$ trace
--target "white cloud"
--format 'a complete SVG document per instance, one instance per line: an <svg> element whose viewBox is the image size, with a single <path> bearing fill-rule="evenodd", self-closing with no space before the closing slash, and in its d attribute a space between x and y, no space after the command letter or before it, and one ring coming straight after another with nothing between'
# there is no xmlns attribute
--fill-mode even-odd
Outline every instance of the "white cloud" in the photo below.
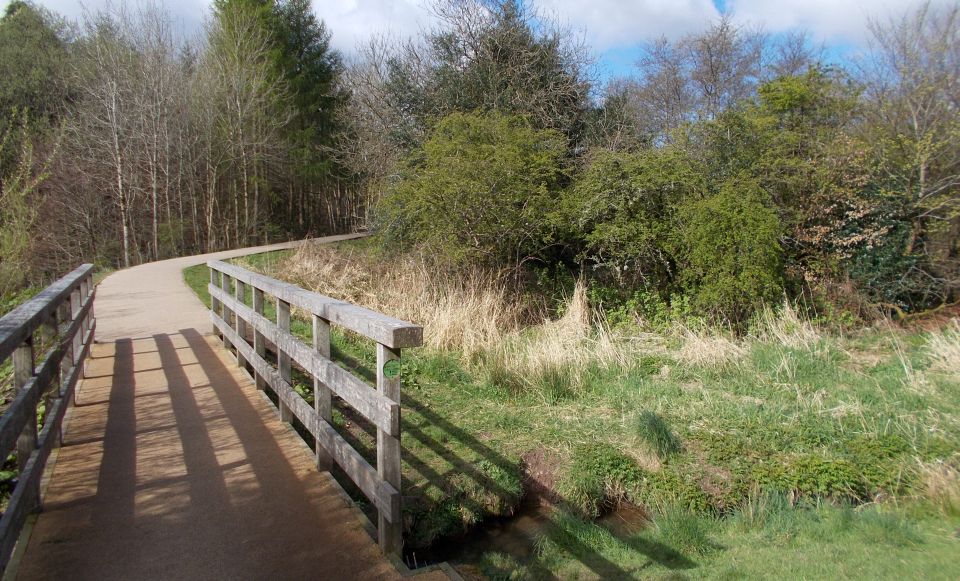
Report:
<svg viewBox="0 0 960 581"><path fill-rule="evenodd" d="M418 34L423 27L431 22L431 16L426 7L431 0L313 0L313 7L318 17L322 19L332 33L332 43L334 47L348 54L353 53L358 44L377 34L388 34L402 38ZM210 0L154 0L170 12L174 20L188 32L196 30L210 11ZM81 20L86 9L93 11L104 8L111 0L36 0L39 4L75 21ZM132 7L140 3L136 1L113 0L113 6L124 5ZM0 6L5 6L10 0L0 0Z"/></svg>
<svg viewBox="0 0 960 581"><path fill-rule="evenodd" d="M584 33L586 40L594 50L601 54L613 49L627 49L662 36L673 38L705 28L720 16L713 0L525 0L543 14ZM762 27L769 32L780 32L797 28L807 29L818 40L828 43L862 44L868 36L867 24L870 18L884 20L920 5L921 0L726 0L726 7L738 22ZM402 38L417 34L433 21L427 7L431 0L313 0L313 6L318 16L324 20L333 34L333 46L350 55L358 44L377 34L388 34ZM195 30L209 10L210 0L158 0L187 31ZM73 19L80 19L84 6L93 9L102 8L109 0L37 0L43 5ZM136 5L137 1L114 0L114 4ZM933 5L945 5L955 0L932 0ZM1 6L10 0L0 0Z"/></svg>
<svg viewBox="0 0 960 581"><path fill-rule="evenodd" d="M778 0L774 2L767 0L728 0L727 5L738 21L761 26L769 32L781 32L793 29L806 29L817 39L827 42L843 42L859 45L864 43L869 37L868 23L873 19L884 23L891 17L897 18L921 5L920 0ZM933 0L932 5L947 5L951 0Z"/></svg>
<svg viewBox="0 0 960 581"><path fill-rule="evenodd" d="M109 6L134 9L142 3L119 0L33 0L38 4L47 8L73 21L81 22L86 12L94 12L104 9ZM157 4L168 12L176 25L182 26L186 32L193 32L200 26L209 9L210 3L205 0L156 0ZM9 4L9 0L0 0L3 5Z"/></svg>
<svg viewBox="0 0 960 581"><path fill-rule="evenodd" d="M597 51L632 45L664 36L671 38L702 29L719 17L719 13L711 0L532 0L532 4L543 13L584 32L586 41Z"/></svg>
<svg viewBox="0 0 960 581"><path fill-rule="evenodd" d="M317 16L323 20L332 34L332 43L334 47L348 54L352 53L359 44L375 35L386 34L402 38L415 35L432 20L426 8L430 0L314 0L313 6Z"/></svg>

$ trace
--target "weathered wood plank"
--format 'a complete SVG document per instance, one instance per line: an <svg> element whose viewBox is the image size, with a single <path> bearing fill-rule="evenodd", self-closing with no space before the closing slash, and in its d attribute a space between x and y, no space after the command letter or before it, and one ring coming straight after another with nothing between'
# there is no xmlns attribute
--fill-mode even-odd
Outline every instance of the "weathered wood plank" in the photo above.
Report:
<svg viewBox="0 0 960 581"><path fill-rule="evenodd" d="M25 341L53 311L57 309L66 297L79 287L81 283L93 273L93 264L84 264L46 288L31 299L11 311L0 319L0 361L7 359L17 347Z"/></svg>
<svg viewBox="0 0 960 581"><path fill-rule="evenodd" d="M280 343L276 344L277 364L282 380L287 384L292 384L292 364L290 355ZM279 330L288 334L290 330L291 316L290 304L278 298L276 300L277 325ZM290 423L292 420L291 409L281 400L279 407L280 416L281 420Z"/></svg>
<svg viewBox="0 0 960 581"><path fill-rule="evenodd" d="M60 340L59 345L47 351L36 371L0 418L0 457L6 457L12 449L20 433L31 417L35 417L36 407L44 392L49 389L65 358L69 352L67 348L73 344L73 334L77 333L81 327L79 319L72 322ZM82 372L82 364L88 354L95 332L96 324L94 319L81 343L81 349L75 353L76 362L69 368L67 379L61 382L61 393L71 393ZM82 312L88 312L92 302L92 295Z"/></svg>
<svg viewBox="0 0 960 581"><path fill-rule="evenodd" d="M334 460L377 508L379 514L383 515L387 520L400 526L402 521L401 517L400 492L389 483L382 480L375 469L341 436L336 432L335 428L325 421L318 418L314 434Z"/></svg>
<svg viewBox="0 0 960 581"><path fill-rule="evenodd" d="M253 287L253 311L263 317L265 307L264 298L264 291ZM264 359L266 358L266 350L265 339L261 332L254 328L254 348L257 355ZM258 389L263 390L265 386L263 378L256 374L255 378Z"/></svg>
<svg viewBox="0 0 960 581"><path fill-rule="evenodd" d="M377 430L377 471L380 478L394 487L398 491L402 490L401 481L401 447L400 434L392 435L383 430ZM380 394L400 405L401 381L399 370L400 350L377 344L377 389ZM378 537L379 543L384 552L400 554L402 548L402 527L399 521L392 520L382 510L378 515ZM387 366L392 362L396 367L391 369Z"/></svg>
<svg viewBox="0 0 960 581"><path fill-rule="evenodd" d="M212 269L221 272L262 290L292 305L305 310L326 320L393 348L415 347L422 345L423 335L422 327L371 310L305 290L297 286L255 273L234 265L219 261L212 261L207 264Z"/></svg>
<svg viewBox="0 0 960 581"><path fill-rule="evenodd" d="M276 346L278 352L285 352L315 378L321 381L348 404L379 428L393 435L398 434L400 427L400 405L382 395L351 373L302 343L290 333L280 329L268 319L254 312L244 305L237 304L234 299L216 287L209 286L210 293L239 313L244 320L252 326L254 330Z"/></svg>
<svg viewBox="0 0 960 581"><path fill-rule="evenodd" d="M44 391L44 385L38 385L33 380L35 376L35 356L33 338L29 337L23 344L14 351L12 358L14 371L13 380L14 386L17 391L32 390ZM19 470L22 472L30 456L36 447L37 437L36 403L30 410L30 416L24 424L17 442L17 456Z"/></svg>
<svg viewBox="0 0 960 581"><path fill-rule="evenodd" d="M312 339L314 351L322 358L329 360L331 356L330 341L330 327L329 322L316 315L312 315ZM313 382L314 394L314 408L318 417L328 423L332 423L332 390L321 380L314 376ZM329 471L332 467L332 458L317 438L315 449L318 470Z"/></svg>
<svg viewBox="0 0 960 581"><path fill-rule="evenodd" d="M245 342L235 342L244 353L251 365L264 379L310 432L351 479L382 513L389 515L390 520L400 522L400 494L394 487L380 479L375 469L355 450L342 438L330 424L318 417L314 409L310 407L266 360L258 356L250 345ZM236 341L237 337L229 325L213 312L211 318L218 331Z"/></svg>

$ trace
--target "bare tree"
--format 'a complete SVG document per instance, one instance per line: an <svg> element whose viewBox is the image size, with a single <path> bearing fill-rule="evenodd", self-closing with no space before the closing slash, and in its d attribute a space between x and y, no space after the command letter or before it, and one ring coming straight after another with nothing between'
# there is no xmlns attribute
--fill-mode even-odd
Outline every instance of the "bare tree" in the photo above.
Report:
<svg viewBox="0 0 960 581"><path fill-rule="evenodd" d="M861 65L866 88L866 110L865 137L878 153L881 164L911 209L912 225L906 253L925 252L936 264L937 273L929 276L946 277L948 285L956 288L960 271L954 251L957 225L960 215L960 149L956 146L960 135L960 4L937 8L927 2L901 18L872 23L873 42L870 56Z"/></svg>
<svg viewBox="0 0 960 581"><path fill-rule="evenodd" d="M138 121L136 109L136 70L140 66L138 55L125 33L130 25L128 15L121 7L112 13L104 12L88 15L84 23L85 38L78 44L74 83L80 90L82 100L69 126L70 148L82 161L82 166L92 182L110 192L117 207L122 250L123 266L130 266L135 249L133 208L137 188L134 175L136 159L134 138Z"/></svg>
<svg viewBox="0 0 960 581"><path fill-rule="evenodd" d="M210 97L217 106L216 126L228 152L229 160L236 165L237 176L228 183L233 195L233 242L246 242L257 231L261 201L260 184L266 162L277 157L283 146L282 131L292 118L287 102L286 88L270 60L273 45L268 33L250 11L229 8L210 24L207 32L209 43L199 66L209 78Z"/></svg>
<svg viewBox="0 0 960 581"><path fill-rule="evenodd" d="M134 104L137 123L134 136L138 151L146 170L145 188L148 193L151 205L150 214L151 254L154 260L161 258L159 227L161 220L170 224L170 192L172 124L177 92L181 86L182 79L176 59L176 50L168 14L153 5L147 4L139 8L130 32L132 44L138 55L138 66L135 71ZM167 217L160 215L165 211Z"/></svg>

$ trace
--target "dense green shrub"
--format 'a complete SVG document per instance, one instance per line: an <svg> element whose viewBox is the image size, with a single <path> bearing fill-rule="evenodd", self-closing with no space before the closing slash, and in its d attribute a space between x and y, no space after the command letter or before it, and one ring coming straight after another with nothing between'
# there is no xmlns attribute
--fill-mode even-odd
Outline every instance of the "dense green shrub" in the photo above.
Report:
<svg viewBox="0 0 960 581"><path fill-rule="evenodd" d="M640 286L667 294L673 277L673 258L668 244L674 227L673 216L678 205L693 193L704 190L704 178L684 153L671 147L632 153L601 151L594 153L589 164L573 189L568 204L571 208L571 227L575 227L584 239L585 247L582 257L593 267L593 271L612 281L634 288Z"/></svg>
<svg viewBox="0 0 960 581"><path fill-rule="evenodd" d="M550 213L555 209L566 143L559 131L534 129L525 119L493 113L453 113L439 122L424 145L407 160L400 179L381 203L379 219L384 237L403 246L422 245L433 256L455 263L479 263L496 266L517 265L538 254L551 243Z"/></svg>
<svg viewBox="0 0 960 581"><path fill-rule="evenodd" d="M675 234L680 260L680 277L692 295L695 306L721 319L736 323L743 323L761 303L778 301L783 291L782 252L780 244L781 228L777 214L770 206L769 198L752 179L740 177L725 182L717 194L685 204L680 213L680 226Z"/></svg>

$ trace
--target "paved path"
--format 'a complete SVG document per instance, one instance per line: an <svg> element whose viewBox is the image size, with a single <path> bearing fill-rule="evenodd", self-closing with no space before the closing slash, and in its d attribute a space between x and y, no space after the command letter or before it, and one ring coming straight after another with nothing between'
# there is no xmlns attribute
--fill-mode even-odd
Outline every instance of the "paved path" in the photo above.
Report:
<svg viewBox="0 0 960 581"><path fill-rule="evenodd" d="M214 258L223 258L293 246L287 244L150 263L112 274L99 285L95 306L98 339L72 411L44 500L44 509L32 531L17 573L20 579L398 579L397 570L383 557L350 504L341 496L329 475L316 471L311 451L291 429L279 421L277 414L210 332L209 314L182 280L182 268ZM447 578L436 570L422 577Z"/></svg>

